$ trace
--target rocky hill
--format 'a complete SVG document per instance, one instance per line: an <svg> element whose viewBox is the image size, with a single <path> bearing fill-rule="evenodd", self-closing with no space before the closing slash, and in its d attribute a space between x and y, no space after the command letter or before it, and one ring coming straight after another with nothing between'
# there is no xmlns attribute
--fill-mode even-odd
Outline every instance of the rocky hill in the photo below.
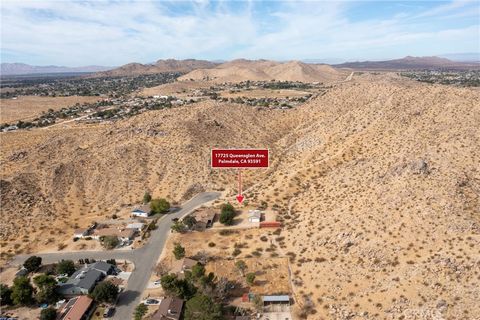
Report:
<svg viewBox="0 0 480 320"><path fill-rule="evenodd" d="M224 190L229 200L234 200L236 182L234 171L209 169L209 152L212 147L269 147L272 158L270 169L246 171L244 179L247 199L253 204L265 201L278 209L285 228L271 240L275 253L290 256L296 311L307 319L475 319L480 312L478 301L480 294L480 173L477 166L480 161L480 92L474 88L460 88L419 83L389 74L368 74L355 75L353 80L335 84L325 94L316 96L300 107L287 110L270 110L213 101L159 111L152 111L109 125L80 126L69 129L43 129L2 134L1 173L2 220L0 229L4 253L19 253L59 244L70 236L74 226L109 217L118 210L140 200L145 190L178 202L195 190ZM262 62L261 71L249 67L250 72L264 72L282 65ZM301 63L287 64L293 75ZM316 71L304 66L300 71L304 75ZM242 68L232 65L223 68Z"/></svg>
<svg viewBox="0 0 480 320"><path fill-rule="evenodd" d="M255 81L267 81L271 80L284 81L315 82L325 82L336 81L344 78L344 73L337 70L331 66L318 64L308 64L298 61L292 61L283 63L265 60L247 60L242 59L231 61L210 69L201 69L195 70L179 78L179 80L203 80L219 82L239 82L248 80Z"/></svg>
<svg viewBox="0 0 480 320"><path fill-rule="evenodd" d="M111 70L94 74L95 77L102 77L135 76L145 74L150 74L168 72L179 72L186 73L196 69L205 69L212 68L218 64L212 62L203 60L188 59L184 60L166 59L168 60L159 60L153 64L130 63Z"/></svg>

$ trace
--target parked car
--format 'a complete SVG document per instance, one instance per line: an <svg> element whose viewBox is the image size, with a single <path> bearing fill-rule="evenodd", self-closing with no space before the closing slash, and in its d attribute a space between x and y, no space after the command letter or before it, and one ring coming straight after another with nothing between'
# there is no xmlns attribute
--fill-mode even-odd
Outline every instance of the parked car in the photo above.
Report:
<svg viewBox="0 0 480 320"><path fill-rule="evenodd" d="M148 298L150 299L146 299L143 303L146 305L158 305L160 304L160 300L154 299Z"/></svg>
<svg viewBox="0 0 480 320"><path fill-rule="evenodd" d="M113 307L107 307L104 312L103 314L103 318L108 318L112 316L115 310L115 308Z"/></svg>

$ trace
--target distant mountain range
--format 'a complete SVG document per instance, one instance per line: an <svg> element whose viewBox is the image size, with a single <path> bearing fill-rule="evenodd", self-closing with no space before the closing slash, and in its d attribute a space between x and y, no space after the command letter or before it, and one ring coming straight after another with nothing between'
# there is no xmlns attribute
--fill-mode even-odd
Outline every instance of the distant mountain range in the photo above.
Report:
<svg viewBox="0 0 480 320"><path fill-rule="evenodd" d="M145 74L150 74L166 72L178 72L187 73L199 69L211 69L226 65L228 66L228 62L224 63L193 59L178 60L172 59L167 59L148 64L134 63L130 63L119 67L97 66L70 67L50 65L51 66L35 66L22 63L1 63L0 75L4 76L17 75L43 74L62 73L91 73L90 77L123 76L133 76ZM391 70L445 68L454 69L476 69L480 68L480 63L479 54L473 53L459 53L455 54L445 54L440 57L436 56L426 57L416 57L408 56L401 59L397 59L381 61L362 61L348 62L329 65L339 68L347 68L367 70ZM305 61L300 67L305 68L308 64L309 66L325 60L317 59L310 59ZM233 61L249 61L247 60L239 59Z"/></svg>
<svg viewBox="0 0 480 320"><path fill-rule="evenodd" d="M90 73L104 71L109 70L115 67L97 66L69 67L61 66L56 66L52 65L48 66L35 66L22 63L1 63L0 71L0 75L4 76L7 75L19 75L38 74L61 73Z"/></svg>
<svg viewBox="0 0 480 320"><path fill-rule="evenodd" d="M433 56L429 57L416 57L408 56L401 59L388 60L384 61L375 61L349 62L333 65L333 66L341 68L346 68L370 70L391 70L414 69L448 68L451 69L463 69L480 68L480 64L472 62L463 62L453 61L446 58Z"/></svg>

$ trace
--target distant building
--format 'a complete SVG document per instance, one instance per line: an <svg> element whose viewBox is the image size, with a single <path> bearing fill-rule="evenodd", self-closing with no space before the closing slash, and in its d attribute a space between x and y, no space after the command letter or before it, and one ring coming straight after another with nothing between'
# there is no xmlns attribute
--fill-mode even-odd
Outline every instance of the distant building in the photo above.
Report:
<svg viewBox="0 0 480 320"><path fill-rule="evenodd" d="M152 316L151 320L178 320L181 318L183 310L184 301L178 298L174 297L168 297L163 299L160 304L158 309Z"/></svg>
<svg viewBox="0 0 480 320"><path fill-rule="evenodd" d="M94 310L94 304L92 299L87 296L83 295L81 296L75 297L69 300L63 307L60 311L59 315L57 319L62 320L84 320L89 319Z"/></svg>
<svg viewBox="0 0 480 320"><path fill-rule="evenodd" d="M149 205L143 205L141 206L136 208L131 211L132 216L138 217L142 217L146 218L150 215L151 211L151 209Z"/></svg>
<svg viewBox="0 0 480 320"><path fill-rule="evenodd" d="M91 293L94 288L98 282L102 281L106 276L113 273L116 268L112 265L102 261L99 261L86 266L78 270L70 276L68 280L64 283L59 283L57 290L60 294L67 296L84 295Z"/></svg>

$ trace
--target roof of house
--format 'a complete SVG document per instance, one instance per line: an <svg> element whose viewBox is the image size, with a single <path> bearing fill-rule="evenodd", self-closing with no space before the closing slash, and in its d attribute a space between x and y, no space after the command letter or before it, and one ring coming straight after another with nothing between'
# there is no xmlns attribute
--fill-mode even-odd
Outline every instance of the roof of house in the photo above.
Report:
<svg viewBox="0 0 480 320"><path fill-rule="evenodd" d="M135 230L131 229L127 229L109 228L104 228L100 229L95 229L93 233L95 235L99 237L106 236L114 236L127 238L131 238L135 235Z"/></svg>
<svg viewBox="0 0 480 320"><path fill-rule="evenodd" d="M183 307L184 301L178 298L174 297L168 297L163 299L160 304L158 309L152 317L152 320L175 319L180 319L181 314Z"/></svg>
<svg viewBox="0 0 480 320"><path fill-rule="evenodd" d="M250 218L252 217L257 218L261 218L262 213L260 212L262 211L256 210L249 210L248 214Z"/></svg>
<svg viewBox="0 0 480 320"><path fill-rule="evenodd" d="M144 223L143 223L137 222L139 223L133 223L127 224L126 229L142 229L144 225Z"/></svg>
<svg viewBox="0 0 480 320"><path fill-rule="evenodd" d="M119 286L123 286L125 282L123 279L116 277L111 277L113 278L109 278L105 281L108 281L115 285Z"/></svg>
<svg viewBox="0 0 480 320"><path fill-rule="evenodd" d="M209 209L203 210L199 210L193 214L197 222L205 222L205 223L209 221L212 222L214 219L216 214L214 210L210 208Z"/></svg>
<svg viewBox="0 0 480 320"><path fill-rule="evenodd" d="M172 267L171 271L176 274L179 273L181 273L186 270L189 270L198 263L197 261L189 258L182 258L182 259L174 261L172 264Z"/></svg>
<svg viewBox="0 0 480 320"><path fill-rule="evenodd" d="M90 268L98 270L103 272L104 273L108 273L113 267L113 265L103 261L98 261L88 266L90 267Z"/></svg>
<svg viewBox="0 0 480 320"><path fill-rule="evenodd" d="M263 302L290 302L290 297L287 295L273 295L269 296L263 296Z"/></svg>
<svg viewBox="0 0 480 320"><path fill-rule="evenodd" d="M93 269L89 269L84 272L85 273L80 273L77 275L78 277L77 281L74 281L77 283L73 283L71 284L76 284L76 286L84 289L89 290L97 283L97 281L103 277L103 273L100 271Z"/></svg>
<svg viewBox="0 0 480 320"><path fill-rule="evenodd" d="M82 295L74 298L68 301L68 302L64 307L61 312L62 316L59 318L62 320L81 320L83 316L87 311L93 302L93 300L87 296Z"/></svg>
<svg viewBox="0 0 480 320"><path fill-rule="evenodd" d="M131 211L134 212L141 212L150 213L151 211L150 205L142 205L138 207L136 207Z"/></svg>
<svg viewBox="0 0 480 320"><path fill-rule="evenodd" d="M70 288L75 287L81 288L90 291L94 287L97 282L103 278L104 274L108 273L108 271L114 266L103 261L99 261L82 268L73 273L68 280L64 284L60 284L59 288L62 292Z"/></svg>

